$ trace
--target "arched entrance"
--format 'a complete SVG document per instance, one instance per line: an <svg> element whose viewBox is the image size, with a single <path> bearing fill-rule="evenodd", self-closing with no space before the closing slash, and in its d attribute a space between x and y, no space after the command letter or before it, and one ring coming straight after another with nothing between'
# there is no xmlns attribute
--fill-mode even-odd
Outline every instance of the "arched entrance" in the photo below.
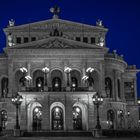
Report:
<svg viewBox="0 0 140 140"><path fill-rule="evenodd" d="M42 116L42 108L37 106L33 109L33 130L36 131L41 130L41 126Z"/></svg>
<svg viewBox="0 0 140 140"><path fill-rule="evenodd" d="M50 109L50 129L53 130L65 130L65 109L64 105L60 102L53 102L55 103L51 104Z"/></svg>
<svg viewBox="0 0 140 140"><path fill-rule="evenodd" d="M115 121L114 123L115 115L113 110L108 110L107 113L107 120L108 128L110 129L114 129L114 125Z"/></svg>
<svg viewBox="0 0 140 140"><path fill-rule="evenodd" d="M28 131L32 131L33 130L34 131L41 130L42 122L42 105L38 102L33 102L29 104L27 108L27 118L28 118L27 122L28 126L27 124L27 129Z"/></svg>
<svg viewBox="0 0 140 140"><path fill-rule="evenodd" d="M73 129L76 130L82 130L82 111L80 107L76 106L74 106L73 109Z"/></svg>
<svg viewBox="0 0 140 140"><path fill-rule="evenodd" d="M72 113L73 117L73 121L72 119L73 123L73 129L76 130L88 130L88 118L87 114L88 116L87 110L87 106L86 105L79 102L76 102L73 106L73 112L72 110L73 115Z"/></svg>
<svg viewBox="0 0 140 140"><path fill-rule="evenodd" d="M63 112L62 108L57 106L56 108L55 106L52 110L52 130L63 130L64 129L63 126Z"/></svg>

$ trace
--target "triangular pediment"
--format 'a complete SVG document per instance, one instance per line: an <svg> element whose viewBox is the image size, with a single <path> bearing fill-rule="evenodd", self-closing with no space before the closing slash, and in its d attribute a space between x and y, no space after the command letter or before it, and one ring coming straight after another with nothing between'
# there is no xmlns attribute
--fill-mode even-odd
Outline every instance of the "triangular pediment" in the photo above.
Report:
<svg viewBox="0 0 140 140"><path fill-rule="evenodd" d="M68 21L69 20L55 19L51 19L47 20L38 22L32 23L16 26L11 27L7 28L4 29L6 33L7 32L14 31L29 32L29 29L31 33L32 31L37 32L50 32L50 31L55 29L56 28L63 31L71 30L72 31L79 31L79 32L84 30L85 31L91 31L89 32L95 31L93 32L98 31L107 32L108 29L101 27L90 25L80 23L76 22Z"/></svg>
<svg viewBox="0 0 140 140"><path fill-rule="evenodd" d="M101 49L104 47L100 47L96 45L85 43L73 40L67 39L68 38L58 37L52 37L48 38L40 40L34 41L27 43L15 45L11 47L6 48L8 49Z"/></svg>

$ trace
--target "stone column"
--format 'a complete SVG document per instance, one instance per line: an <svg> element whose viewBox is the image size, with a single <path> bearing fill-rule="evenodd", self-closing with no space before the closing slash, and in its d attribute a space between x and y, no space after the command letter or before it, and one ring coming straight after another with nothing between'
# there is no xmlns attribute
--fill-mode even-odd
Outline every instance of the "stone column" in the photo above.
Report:
<svg viewBox="0 0 140 140"><path fill-rule="evenodd" d="M125 97L124 88L124 80L122 76L121 77L121 97L123 101L125 101Z"/></svg>
<svg viewBox="0 0 140 140"><path fill-rule="evenodd" d="M27 130L27 118L28 120L27 115L27 110L26 99L24 100L23 98L23 101L20 107L19 108L20 111L19 112L20 116L19 114L20 124L20 129L23 130Z"/></svg>
<svg viewBox="0 0 140 140"><path fill-rule="evenodd" d="M47 131L45 130L49 131L50 129L50 111L49 100L48 102L49 98L49 94L47 97L45 95L43 103L44 105L42 108L42 113L43 111L42 116L42 130L43 130Z"/></svg>
<svg viewBox="0 0 140 140"><path fill-rule="evenodd" d="M137 78L135 76L134 81L134 92L135 100L135 104L137 104Z"/></svg>
<svg viewBox="0 0 140 140"><path fill-rule="evenodd" d="M100 69L101 73L100 80L101 84L100 85L101 89L101 93L103 97L106 97L105 86L105 68L103 63L100 64Z"/></svg>
<svg viewBox="0 0 140 140"><path fill-rule="evenodd" d="M72 101L71 97L72 99L71 95L65 94L65 119L64 117L66 125L66 130L73 130L72 117L72 113L73 107L72 108L72 103L71 99Z"/></svg>
<svg viewBox="0 0 140 140"><path fill-rule="evenodd" d="M117 87L117 74L116 70L113 70L114 83L114 93L115 97L114 95L115 99L116 101L118 99L118 95L117 90L118 92Z"/></svg>
<svg viewBox="0 0 140 140"><path fill-rule="evenodd" d="M81 85L82 87L86 87L86 82L87 81L83 80L82 81L82 77L86 75L86 71L84 66L82 69L82 73L81 77L82 75L81 80L82 85L81 83Z"/></svg>
<svg viewBox="0 0 140 140"><path fill-rule="evenodd" d="M29 61L27 64L27 75L31 76L31 65ZM32 79L28 81L28 86L30 87L32 83L32 80L34 79ZM33 78L33 77L32 76L32 78Z"/></svg>
<svg viewBox="0 0 140 140"><path fill-rule="evenodd" d="M14 94L15 84L15 74L14 76L15 73L13 71L13 64L12 60L9 60L8 63L9 63L8 66L8 78L9 82L8 87L8 97L12 97L13 92ZM11 59L11 58L10 57L10 59Z"/></svg>

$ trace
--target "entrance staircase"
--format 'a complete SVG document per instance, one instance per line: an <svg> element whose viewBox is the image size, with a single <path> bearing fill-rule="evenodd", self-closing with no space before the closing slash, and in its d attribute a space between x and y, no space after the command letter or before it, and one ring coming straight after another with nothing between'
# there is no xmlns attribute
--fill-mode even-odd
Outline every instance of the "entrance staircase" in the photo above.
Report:
<svg viewBox="0 0 140 140"><path fill-rule="evenodd" d="M22 132L22 136L25 137L93 137L92 132L82 131L70 131L66 132L62 131L50 131L52 132L46 131L34 131L36 132L33 131L31 132Z"/></svg>

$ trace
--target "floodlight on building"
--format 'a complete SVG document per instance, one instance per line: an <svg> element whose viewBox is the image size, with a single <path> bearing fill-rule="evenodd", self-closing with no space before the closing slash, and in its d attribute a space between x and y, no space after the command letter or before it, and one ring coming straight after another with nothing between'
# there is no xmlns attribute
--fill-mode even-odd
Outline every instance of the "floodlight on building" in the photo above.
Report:
<svg viewBox="0 0 140 140"><path fill-rule="evenodd" d="M86 76L85 74L82 78L82 80L85 80L85 82L88 78L87 74Z"/></svg>
<svg viewBox="0 0 140 140"><path fill-rule="evenodd" d="M43 72L47 73L51 70L47 67L46 67L42 68L42 70Z"/></svg>
<svg viewBox="0 0 140 140"><path fill-rule="evenodd" d="M26 80L28 80L28 81L32 79L33 78L29 75L25 76Z"/></svg>
<svg viewBox="0 0 140 140"><path fill-rule="evenodd" d="M94 68L90 67L86 69L87 74L89 71L90 73L94 71Z"/></svg>
<svg viewBox="0 0 140 140"><path fill-rule="evenodd" d="M64 72L69 73L72 69L69 67L65 67L64 70Z"/></svg>
<svg viewBox="0 0 140 140"><path fill-rule="evenodd" d="M25 67L21 67L23 68L20 68L20 71L24 73L27 73L27 69Z"/></svg>

